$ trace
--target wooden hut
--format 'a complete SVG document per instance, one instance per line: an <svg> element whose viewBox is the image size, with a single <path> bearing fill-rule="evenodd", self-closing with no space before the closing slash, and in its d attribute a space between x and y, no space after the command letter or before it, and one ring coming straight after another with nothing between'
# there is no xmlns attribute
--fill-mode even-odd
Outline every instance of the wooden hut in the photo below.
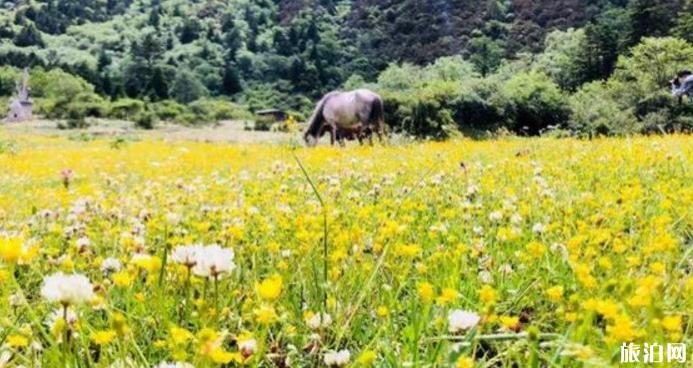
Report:
<svg viewBox="0 0 693 368"><path fill-rule="evenodd" d="M265 109L256 111L256 115L265 119L271 120L275 122L281 122L285 121L288 117L288 115L285 111L277 109Z"/></svg>

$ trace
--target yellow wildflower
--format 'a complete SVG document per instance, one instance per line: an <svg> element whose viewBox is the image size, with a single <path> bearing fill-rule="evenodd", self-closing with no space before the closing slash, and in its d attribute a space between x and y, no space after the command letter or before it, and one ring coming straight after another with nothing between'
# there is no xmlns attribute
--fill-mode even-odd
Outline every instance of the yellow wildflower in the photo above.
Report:
<svg viewBox="0 0 693 368"><path fill-rule="evenodd" d="M275 274L256 285L259 294L261 299L269 301L273 301L279 298L282 292L283 282L281 276Z"/></svg>

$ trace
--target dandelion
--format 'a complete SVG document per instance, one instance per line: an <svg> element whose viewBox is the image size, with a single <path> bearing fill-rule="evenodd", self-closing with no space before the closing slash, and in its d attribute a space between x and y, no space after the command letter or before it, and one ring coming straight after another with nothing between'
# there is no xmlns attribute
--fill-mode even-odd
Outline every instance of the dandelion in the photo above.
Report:
<svg viewBox="0 0 693 368"><path fill-rule="evenodd" d="M518 329L519 325L520 322L518 317L514 316L502 316L498 318L500 322L503 327L509 330L514 330Z"/></svg>
<svg viewBox="0 0 693 368"><path fill-rule="evenodd" d="M455 334L468 329L472 328L478 324L480 320L480 316L474 312L462 310L454 310L449 313L448 318L448 328L449 332Z"/></svg>
<svg viewBox="0 0 693 368"><path fill-rule="evenodd" d="M193 267L197 264L199 257L204 247L200 245L192 245L190 246L179 246L174 249L171 255L172 260L175 262L183 265L189 269Z"/></svg>
<svg viewBox="0 0 693 368"><path fill-rule="evenodd" d="M29 340L25 336L13 334L14 335L11 335L7 336L6 341L7 346L14 349L23 348L27 347L29 344Z"/></svg>
<svg viewBox="0 0 693 368"><path fill-rule="evenodd" d="M274 308L270 306L262 306L255 310L256 320L259 324L268 325L273 323L278 320L278 316Z"/></svg>
<svg viewBox="0 0 693 368"><path fill-rule="evenodd" d="M373 351L370 350L366 350L361 353L356 360L356 361L359 365L366 366L370 366L374 363L377 358L377 354Z"/></svg>
<svg viewBox="0 0 693 368"><path fill-rule="evenodd" d="M474 366L474 361L472 358L462 355L458 357L458 358L455 362L455 368L473 368Z"/></svg>
<svg viewBox="0 0 693 368"><path fill-rule="evenodd" d="M532 232L536 234L541 234L545 232L546 226L540 223L535 223L532 228Z"/></svg>
<svg viewBox="0 0 693 368"><path fill-rule="evenodd" d="M76 242L76 246L79 251L82 252L84 251L91 246L91 240L88 238L83 236L83 237L78 238Z"/></svg>
<svg viewBox="0 0 693 368"><path fill-rule="evenodd" d="M440 296L436 299L437 304L444 306L449 304L455 301L458 297L458 293L456 290L449 288L444 288L441 292Z"/></svg>
<svg viewBox="0 0 693 368"><path fill-rule="evenodd" d="M192 269L193 273L202 277L206 277L217 278L229 273L235 269L234 258L234 253L232 249L227 248L223 248L217 245L210 245L202 248L197 254L197 261L195 265Z"/></svg>
<svg viewBox="0 0 693 368"><path fill-rule="evenodd" d="M497 297L497 292L489 285L484 285L481 289L479 293L479 296L482 302L486 304L489 304L494 303Z"/></svg>
<svg viewBox="0 0 693 368"><path fill-rule="evenodd" d="M433 298L434 294L434 290L432 285L427 282L423 282L418 285L417 289L419 297L425 302L430 302Z"/></svg>
<svg viewBox="0 0 693 368"><path fill-rule="evenodd" d="M681 332L682 328L682 316L678 315L673 315L669 316L665 316L661 321L661 324L664 329L669 332L673 333L677 333Z"/></svg>
<svg viewBox="0 0 693 368"><path fill-rule="evenodd" d="M120 271L122 267L121 263L118 259L114 258L107 258L102 261L100 266L101 270L104 274L108 274Z"/></svg>
<svg viewBox="0 0 693 368"><path fill-rule="evenodd" d="M350 350L344 349L336 352L334 351L329 351L324 354L324 363L329 367L341 367L346 366L349 362L351 357Z"/></svg>
<svg viewBox="0 0 693 368"><path fill-rule="evenodd" d="M503 218L503 213L499 211L494 211L489 214L489 220L492 222L500 222Z"/></svg>
<svg viewBox="0 0 693 368"><path fill-rule="evenodd" d="M106 345L111 343L115 339L117 335L114 330L105 330L101 331L96 331L91 335L90 339L97 345Z"/></svg>
<svg viewBox="0 0 693 368"><path fill-rule="evenodd" d="M549 300L553 302L559 302L563 297L564 290L562 286L555 286L546 290L546 294Z"/></svg>
<svg viewBox="0 0 693 368"><path fill-rule="evenodd" d="M256 285L260 298L264 300L271 301L278 299L282 291L283 282L281 276L276 274L264 280L260 283Z"/></svg>
<svg viewBox="0 0 693 368"><path fill-rule="evenodd" d="M44 280L41 289L41 294L48 302L58 302L65 306L71 305L75 305L88 302L94 299L93 287L89 280L86 276L79 274L64 275L61 271L43 279Z"/></svg>

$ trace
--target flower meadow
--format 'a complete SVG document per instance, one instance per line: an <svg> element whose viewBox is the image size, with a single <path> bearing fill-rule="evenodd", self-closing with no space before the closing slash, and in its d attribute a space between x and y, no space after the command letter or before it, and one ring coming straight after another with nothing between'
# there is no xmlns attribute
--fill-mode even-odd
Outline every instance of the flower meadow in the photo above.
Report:
<svg viewBox="0 0 693 368"><path fill-rule="evenodd" d="M64 137L0 136L14 148L0 153L0 367L275 367L550 367L617 366L622 343L687 343L690 354L693 332L692 175L693 138L681 136L598 139L594 141L510 138L492 141L456 141L309 149L278 145L238 145L144 140L75 142Z"/></svg>

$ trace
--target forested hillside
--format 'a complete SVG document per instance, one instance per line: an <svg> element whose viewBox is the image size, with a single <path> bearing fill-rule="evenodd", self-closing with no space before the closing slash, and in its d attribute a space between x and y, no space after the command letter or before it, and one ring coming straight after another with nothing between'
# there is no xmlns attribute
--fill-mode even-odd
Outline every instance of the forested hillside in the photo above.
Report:
<svg viewBox="0 0 693 368"><path fill-rule="evenodd" d="M351 0L54 0L0 1L0 66L32 67L38 79L62 81L74 86L70 99L54 88L57 99L40 106L46 113L58 116L111 113L128 119L134 115L145 120L189 114L185 120L191 123L212 106L219 109L219 98L229 99L252 110L267 107L280 107L306 114L317 97L332 89L371 83L371 87L383 89L378 83L387 67L431 64L443 57L456 55L460 70L469 71L463 78L489 82L499 71L540 72L561 97L576 91L585 83L609 78L615 70L619 55L627 58L644 37L674 37L688 48L693 34L693 6L690 0L433 0L429 1ZM5 67L0 74L0 96L11 94L18 69ZM550 114L551 120L538 125L568 122L571 111ZM689 62L683 49L666 68L678 67ZM507 107L499 106L497 121L518 120L506 114ZM51 87L34 86L45 91L37 96L49 98ZM388 110L406 114L407 109L395 104ZM56 69L79 78L72 79ZM452 116L457 125L462 117Z"/></svg>

